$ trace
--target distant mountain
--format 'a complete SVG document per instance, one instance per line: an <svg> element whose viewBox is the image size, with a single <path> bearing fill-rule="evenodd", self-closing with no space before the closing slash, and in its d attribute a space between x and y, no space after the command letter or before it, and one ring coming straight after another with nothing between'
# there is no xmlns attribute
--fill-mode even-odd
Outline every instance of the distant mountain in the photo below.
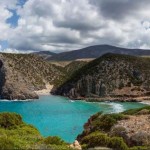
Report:
<svg viewBox="0 0 150 150"><path fill-rule="evenodd" d="M107 45L95 45L97 46L92 46L85 48L77 50L66 52L64 52L57 54L54 55L46 58L47 60L52 61L70 61L78 59L82 59L97 58L103 55L104 54L109 53L124 54L138 56L147 56L149 55L150 57L150 50L135 49L131 49L123 48Z"/></svg>
<svg viewBox="0 0 150 150"><path fill-rule="evenodd" d="M31 53L42 57L45 59L47 59L52 56L56 55L57 54L49 51L41 51L37 52Z"/></svg>
<svg viewBox="0 0 150 150"><path fill-rule="evenodd" d="M138 57L126 55L108 53L92 61L91 62L84 65L71 75L70 78L61 85L58 86L53 89L52 94L60 95L69 97L75 99L92 98L115 97L119 99L120 98L128 97L132 99L132 98L142 96L150 96L150 58Z"/></svg>

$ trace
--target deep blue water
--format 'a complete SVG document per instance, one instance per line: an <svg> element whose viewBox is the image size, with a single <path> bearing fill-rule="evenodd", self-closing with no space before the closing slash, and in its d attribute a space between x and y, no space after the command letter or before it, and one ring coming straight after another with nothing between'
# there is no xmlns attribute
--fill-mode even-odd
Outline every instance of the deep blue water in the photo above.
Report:
<svg viewBox="0 0 150 150"><path fill-rule="evenodd" d="M105 113L111 113L118 112L129 109L133 108L137 108L145 106L144 104L136 103L89 103L82 101L75 101L75 102L67 99L63 97L56 96L52 96L48 95L50 96L41 96L39 100L29 101L22 101L18 102L18 101L13 102L9 101L0 101L0 112L14 112L18 113L22 115L23 119L26 123L34 125L40 132L43 136L59 136L68 142L73 142L78 134L82 132L84 123L87 122L87 121L89 117L97 112L102 111Z"/></svg>

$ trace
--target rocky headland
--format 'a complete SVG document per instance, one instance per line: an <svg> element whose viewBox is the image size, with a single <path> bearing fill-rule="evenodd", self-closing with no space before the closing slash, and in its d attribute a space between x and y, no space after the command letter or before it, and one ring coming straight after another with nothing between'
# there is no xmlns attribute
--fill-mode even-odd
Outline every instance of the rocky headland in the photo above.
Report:
<svg viewBox="0 0 150 150"><path fill-rule="evenodd" d="M111 101L136 101L149 100L150 98L150 75L149 77L150 71L150 60L149 58L145 58L126 55L112 54L106 54L101 57L86 64L75 72L64 82L58 86L54 86L51 93L53 94L60 95L68 97L72 99L78 100L83 99L89 101L104 101L102 100Z"/></svg>
<svg viewBox="0 0 150 150"><path fill-rule="evenodd" d="M88 149L97 147L106 147L118 150L149 150L150 148L150 107L148 106L142 108L129 110L118 114L106 114L98 113L90 117L90 118L86 124L84 125L84 129L83 133L78 136L77 139L81 145L83 149Z"/></svg>
<svg viewBox="0 0 150 150"><path fill-rule="evenodd" d="M13 100L16 99L20 100L33 99L38 99L38 92L34 91L39 91L47 88L46 86L47 84L52 85L54 81L62 75L63 77L63 71L62 73L61 68L44 61L44 59L36 56L32 54L7 54L4 53L0 54L0 80L1 78L0 85L0 98L3 99ZM50 93L50 89L48 89L49 91Z"/></svg>

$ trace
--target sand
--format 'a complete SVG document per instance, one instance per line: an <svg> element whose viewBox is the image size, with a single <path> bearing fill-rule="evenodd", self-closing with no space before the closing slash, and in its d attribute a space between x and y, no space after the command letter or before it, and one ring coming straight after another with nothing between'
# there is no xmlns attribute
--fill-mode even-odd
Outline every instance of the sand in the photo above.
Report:
<svg viewBox="0 0 150 150"><path fill-rule="evenodd" d="M41 90L35 91L36 94L40 96L41 95L50 95L50 91L52 90L53 86L54 85L46 84L46 88Z"/></svg>

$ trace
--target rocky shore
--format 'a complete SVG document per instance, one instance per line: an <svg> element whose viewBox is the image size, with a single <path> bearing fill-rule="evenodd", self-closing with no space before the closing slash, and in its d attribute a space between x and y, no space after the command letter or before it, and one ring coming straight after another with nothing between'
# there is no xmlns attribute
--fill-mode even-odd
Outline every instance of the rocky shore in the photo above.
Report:
<svg viewBox="0 0 150 150"><path fill-rule="evenodd" d="M128 110L124 112L117 114L106 114L98 113L90 117L87 123L85 123L84 128L84 132L83 130L82 134L78 135L77 139L81 145L83 147L90 148L104 146L114 149L119 150L134 150L132 149L139 150L149 150L150 148L150 106L145 106L144 108L140 108L136 109Z"/></svg>
<svg viewBox="0 0 150 150"><path fill-rule="evenodd" d="M84 100L88 102L138 102L149 103L150 105L150 96L140 96L138 97L95 97L97 98L89 97L82 97L74 98L70 97L70 99L77 100Z"/></svg>

